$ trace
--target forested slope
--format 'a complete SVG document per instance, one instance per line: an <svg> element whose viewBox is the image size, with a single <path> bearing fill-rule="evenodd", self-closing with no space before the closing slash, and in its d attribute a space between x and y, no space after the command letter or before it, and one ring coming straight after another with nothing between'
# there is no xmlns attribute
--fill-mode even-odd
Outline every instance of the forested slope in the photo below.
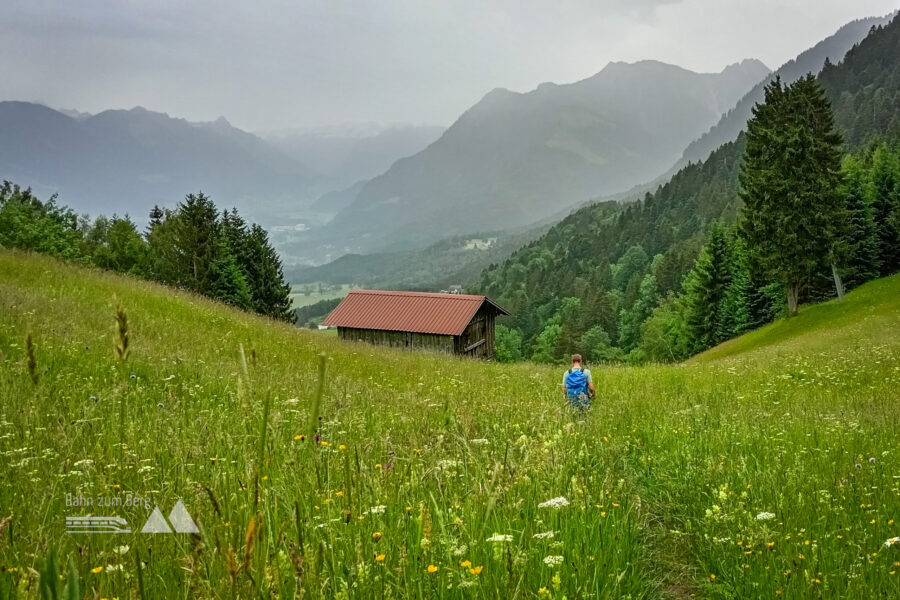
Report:
<svg viewBox="0 0 900 600"><path fill-rule="evenodd" d="M507 358L531 357L540 360L556 360L577 348L597 360L621 358L641 344L643 323L669 294L680 291L685 276L692 268L712 222L734 223L739 211L738 174L744 147L743 136L715 150L707 160L684 167L670 181L639 202L621 206L612 202L592 205L571 214L541 238L518 251L507 262L487 268L473 289L491 295L513 313L498 336L510 350L500 354ZM891 211L896 208L899 180L897 151L888 144L876 150L873 140L897 141L900 97L900 20L894 19L889 25L876 28L837 65L827 64L819 79L833 105L838 128L843 135L847 152L854 153L871 183L865 183L866 211L883 209L882 224L889 227ZM779 291L769 288L767 282L752 282L760 292L750 325L759 325L777 315ZM818 292L808 289L807 300Z"/></svg>

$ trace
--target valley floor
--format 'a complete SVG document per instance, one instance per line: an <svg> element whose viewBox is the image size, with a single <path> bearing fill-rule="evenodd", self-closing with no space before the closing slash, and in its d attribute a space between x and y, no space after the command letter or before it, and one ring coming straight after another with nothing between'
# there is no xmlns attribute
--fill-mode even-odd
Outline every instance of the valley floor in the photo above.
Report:
<svg viewBox="0 0 900 600"><path fill-rule="evenodd" d="M73 267L45 257L0 250L0 523L11 516L0 536L0 597L38 597L38 577L52 551L64 580L86 597L203 598L263 597L418 598L867 598L900 596L900 507L900 277L875 281L851 293L844 302L805 308L797 318L769 326L678 366L593 368L599 396L587 415L574 414L564 405L558 385L562 368L491 364L349 344L229 309L210 301L137 280ZM139 533L154 505L166 516L180 498L199 527L196 535ZM66 517L91 515L124 517L132 533L91 535L66 532ZM129 352L123 361L114 354L116 305L127 311ZM327 356L324 392L314 434L312 430L320 353ZM146 497L148 505L107 507L99 499ZM95 507L71 506L78 495L94 499Z"/></svg>

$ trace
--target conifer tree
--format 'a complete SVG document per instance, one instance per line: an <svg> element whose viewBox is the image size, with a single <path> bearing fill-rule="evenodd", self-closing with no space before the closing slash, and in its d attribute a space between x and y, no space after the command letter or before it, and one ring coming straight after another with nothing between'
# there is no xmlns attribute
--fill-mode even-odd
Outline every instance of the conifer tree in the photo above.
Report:
<svg viewBox="0 0 900 600"><path fill-rule="evenodd" d="M253 223L244 241L246 248L246 259L243 265L252 298L252 307L257 312L276 319L290 321L292 317L291 311L290 286L285 280L281 260L269 240L267 232L259 225Z"/></svg>
<svg viewBox="0 0 900 600"><path fill-rule="evenodd" d="M879 261L878 240L874 215L870 200L868 172L860 160L855 155L848 155L842 163L843 179L841 192L846 204L847 218L847 258L846 265L848 273L847 281L849 286L854 287L879 275Z"/></svg>
<svg viewBox="0 0 900 600"><path fill-rule="evenodd" d="M789 86L784 86L778 77L765 87L765 103L754 107L752 119L748 122L746 148L740 172L740 196L743 201L741 229L753 267L767 278L783 282L786 291L788 315L796 314L802 289L812 274L826 265L835 254L835 246L843 239L844 207L838 188L840 180L841 138L835 127L829 102L817 80L810 74Z"/></svg>
<svg viewBox="0 0 900 600"><path fill-rule="evenodd" d="M876 231L876 241L880 276L887 276L900 270L900 228L895 216L900 209L900 157L885 144L880 144L875 150L872 156L869 193L869 202L872 207Z"/></svg>
<svg viewBox="0 0 900 600"><path fill-rule="evenodd" d="M706 242L703 247L693 269L685 280L685 293L687 297L687 320L698 350L708 348L721 341L721 309L731 283L731 258L727 231L722 223L716 222L710 228Z"/></svg>

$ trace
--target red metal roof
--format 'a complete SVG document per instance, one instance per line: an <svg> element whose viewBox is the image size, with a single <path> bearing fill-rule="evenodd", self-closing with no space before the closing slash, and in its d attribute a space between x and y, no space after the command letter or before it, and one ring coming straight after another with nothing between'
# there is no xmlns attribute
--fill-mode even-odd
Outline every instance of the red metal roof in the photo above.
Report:
<svg viewBox="0 0 900 600"><path fill-rule="evenodd" d="M401 331L445 335L461 335L485 301L492 306L501 314L509 313L484 296L475 295L364 290L352 290L324 321L322 325L377 330Z"/></svg>

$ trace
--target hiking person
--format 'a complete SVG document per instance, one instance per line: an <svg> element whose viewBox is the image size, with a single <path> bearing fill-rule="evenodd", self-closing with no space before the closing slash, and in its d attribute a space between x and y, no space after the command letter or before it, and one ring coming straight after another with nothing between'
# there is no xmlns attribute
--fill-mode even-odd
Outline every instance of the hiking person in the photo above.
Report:
<svg viewBox="0 0 900 600"><path fill-rule="evenodd" d="M594 386L590 370L584 368L582 362L582 358L580 354L572 354L572 366L564 374L562 388L565 396L571 406L582 410L590 407L590 401L594 396Z"/></svg>

